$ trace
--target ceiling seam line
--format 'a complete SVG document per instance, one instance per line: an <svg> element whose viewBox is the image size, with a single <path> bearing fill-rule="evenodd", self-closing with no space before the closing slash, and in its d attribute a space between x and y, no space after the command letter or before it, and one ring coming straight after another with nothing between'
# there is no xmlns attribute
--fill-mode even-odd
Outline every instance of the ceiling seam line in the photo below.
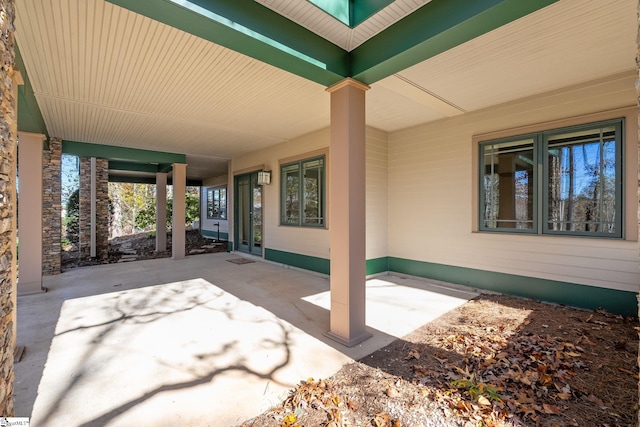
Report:
<svg viewBox="0 0 640 427"><path fill-rule="evenodd" d="M468 111L452 102L448 101L448 100L425 88L417 84L411 80L403 76L398 73L393 75L408 84L418 89L448 105L458 110L462 113L468 113Z"/></svg>

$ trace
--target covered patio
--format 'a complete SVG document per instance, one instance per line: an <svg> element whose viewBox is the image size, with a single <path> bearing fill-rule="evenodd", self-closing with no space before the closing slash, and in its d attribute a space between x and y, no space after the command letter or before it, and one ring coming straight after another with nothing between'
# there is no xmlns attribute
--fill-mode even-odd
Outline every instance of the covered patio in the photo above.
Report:
<svg viewBox="0 0 640 427"><path fill-rule="evenodd" d="M153 260L76 269L44 279L49 293L19 297L18 324L19 345L27 346L22 361L16 364L15 411L20 414L31 414L31 426L94 425L126 426L185 425L235 425L273 406L286 396L287 390L309 377L326 378L350 361L367 355L477 295L471 290L441 283L391 275L379 276L367 282L367 326L372 338L352 348L347 348L326 337L326 325L329 321L329 281L326 276L308 273L252 258L241 258L234 254L220 253L188 257L179 261Z"/></svg>

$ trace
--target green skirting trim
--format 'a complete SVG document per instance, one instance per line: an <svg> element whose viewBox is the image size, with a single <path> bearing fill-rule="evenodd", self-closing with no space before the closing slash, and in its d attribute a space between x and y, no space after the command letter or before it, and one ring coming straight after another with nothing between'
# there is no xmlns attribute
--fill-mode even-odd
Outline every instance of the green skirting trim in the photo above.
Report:
<svg viewBox="0 0 640 427"><path fill-rule="evenodd" d="M375 274L382 273L389 271L389 257L383 257L379 258L366 260L366 274L369 275Z"/></svg>
<svg viewBox="0 0 640 427"><path fill-rule="evenodd" d="M265 259L271 261L288 265L307 270L318 272L324 274L330 274L330 261L327 259L311 256L304 255L267 248L265 250Z"/></svg>
<svg viewBox="0 0 640 427"><path fill-rule="evenodd" d="M202 235L207 237L214 238L218 238L218 233L217 231L207 230L202 229L201 232ZM227 232L220 232L219 235L220 240L228 240L229 236Z"/></svg>
<svg viewBox="0 0 640 427"><path fill-rule="evenodd" d="M389 271L407 274L484 289L582 308L592 309L603 308L614 313L626 315L638 315L638 304L635 292L623 291L570 283L467 268L425 262L393 257L389 257Z"/></svg>
<svg viewBox="0 0 640 427"><path fill-rule="evenodd" d="M266 248L265 251L265 259L271 261L325 274L330 274L330 260L318 257L309 256ZM366 274L369 275L386 272L388 271L388 257L372 259L366 261Z"/></svg>

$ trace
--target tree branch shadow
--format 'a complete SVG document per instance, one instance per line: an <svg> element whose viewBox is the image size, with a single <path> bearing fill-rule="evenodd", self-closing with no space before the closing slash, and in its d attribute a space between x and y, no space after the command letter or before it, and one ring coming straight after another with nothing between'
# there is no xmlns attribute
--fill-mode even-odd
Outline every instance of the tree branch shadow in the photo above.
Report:
<svg viewBox="0 0 640 427"><path fill-rule="evenodd" d="M38 420L41 425L49 425L61 410L63 401L79 384L87 376L85 366L90 364L92 359L107 338L114 335L125 325L147 324L198 308L214 311L222 314L229 320L235 320L235 312L240 301L236 303L221 301L213 307L211 303L226 295L225 291L211 290L211 283L205 282L202 290L191 291L196 293L176 303L177 288L171 288L163 295L153 292L146 292L141 299L139 294L127 291L114 295L102 308L106 317L113 317L104 321L72 327L56 333L54 337L57 338L77 332L91 330L95 332L78 365L77 372L63 390L59 391L43 416ZM185 373L196 378L159 386L96 417L82 425L104 425L113 419L159 394L200 386L211 382L220 375L231 372L239 372L256 378L269 380L283 386L289 386L276 379L274 375L290 363L291 355L291 340L289 326L277 319L251 319L252 324L268 322L276 324L279 329L278 338L271 336L260 341L263 347L282 349L283 356L281 360L264 373L251 367L239 348L240 341L236 340L226 343L217 351L192 355L192 360L200 363L231 355L235 357L227 366L219 367L200 374L195 368L181 369ZM154 362L172 368L179 368L160 359ZM174 306L168 310L165 305Z"/></svg>

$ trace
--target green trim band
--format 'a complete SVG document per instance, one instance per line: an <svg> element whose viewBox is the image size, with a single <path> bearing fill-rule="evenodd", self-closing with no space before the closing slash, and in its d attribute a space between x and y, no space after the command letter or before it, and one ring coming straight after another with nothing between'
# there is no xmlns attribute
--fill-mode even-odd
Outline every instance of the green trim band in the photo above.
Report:
<svg viewBox="0 0 640 427"><path fill-rule="evenodd" d="M152 164L173 164L175 163L182 164L186 163L186 155L182 154L155 151L116 146L105 145L82 142L62 140L62 153L74 155L81 157L90 157L103 158L109 160L114 160Z"/></svg>
<svg viewBox="0 0 640 427"><path fill-rule="evenodd" d="M382 257L366 261L366 275L388 272L400 273L483 289L555 303L593 310L603 308L613 313L636 316L638 311L637 293L611 289L509 274L392 257ZM265 259L303 269L330 275L330 260L322 258L265 248Z"/></svg>
<svg viewBox="0 0 640 427"><path fill-rule="evenodd" d="M149 184L156 185L156 177L143 176L115 175L110 173L108 177L109 182L127 183L144 184ZM192 179L186 179L186 187L202 187L202 180ZM167 185L172 185L172 178L167 178Z"/></svg>
<svg viewBox="0 0 640 427"><path fill-rule="evenodd" d="M366 260L366 275L370 275L375 274L384 273L389 271L389 257L383 257L379 258Z"/></svg>
<svg viewBox="0 0 640 427"><path fill-rule="evenodd" d="M18 131L44 134L48 140L48 135L45 123L36 98L21 55L18 45L15 43L15 68L20 71L24 84L18 87Z"/></svg>
<svg viewBox="0 0 640 427"><path fill-rule="evenodd" d="M638 303L634 292L624 291L557 281L522 276L454 266L425 262L393 257L389 257L389 271L454 283L461 284L483 289L545 301L594 310L598 308L603 308L614 313L626 315L638 315Z"/></svg>
<svg viewBox="0 0 640 427"><path fill-rule="evenodd" d="M204 236L216 239L217 237L218 239L218 232L209 230L201 229L201 234ZM220 240L228 240L229 236L230 235L226 232L220 232L219 235Z"/></svg>
<svg viewBox="0 0 640 427"><path fill-rule="evenodd" d="M271 261L288 265L307 270L313 271L324 274L330 274L330 261L327 259L311 256L276 250L274 249L265 248L265 259Z"/></svg>
<svg viewBox="0 0 640 427"><path fill-rule="evenodd" d="M266 248L265 251L265 259L275 262L329 275L330 273L330 260L323 258L293 253L289 252ZM388 272L388 257L382 257L380 258L366 260L366 274L369 275Z"/></svg>

